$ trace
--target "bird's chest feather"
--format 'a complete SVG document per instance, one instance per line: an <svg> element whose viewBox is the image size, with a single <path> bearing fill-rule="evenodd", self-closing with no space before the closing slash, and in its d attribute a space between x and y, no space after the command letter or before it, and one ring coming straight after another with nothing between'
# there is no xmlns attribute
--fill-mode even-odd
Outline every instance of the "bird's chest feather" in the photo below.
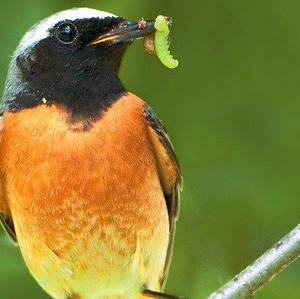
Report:
<svg viewBox="0 0 300 299"><path fill-rule="evenodd" d="M143 119L143 103L129 97L118 101L94 123L90 129L84 131L74 130L68 122L66 113L55 107L40 106L36 108L24 110L18 113L5 115L1 149L1 168L8 201L16 228L17 236L22 247L32 240L32 244L39 240L58 256L71 256L84 247L85 252L95 252L88 247L93 247L95 242L97 246L109 244L109 255L113 251L116 255L125 256L135 250L137 238L152 238L161 222L167 233L168 220L165 203L157 175L154 159L147 137L146 128Z"/></svg>

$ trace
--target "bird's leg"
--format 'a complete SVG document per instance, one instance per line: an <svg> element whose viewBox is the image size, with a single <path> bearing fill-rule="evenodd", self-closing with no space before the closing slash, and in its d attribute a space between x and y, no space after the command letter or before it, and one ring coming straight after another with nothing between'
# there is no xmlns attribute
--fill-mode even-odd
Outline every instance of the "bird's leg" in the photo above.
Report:
<svg viewBox="0 0 300 299"><path fill-rule="evenodd" d="M176 296L160 293L155 291L151 291L151 290L146 289L143 291L143 295L150 298L161 299L187 299L186 297L180 296Z"/></svg>

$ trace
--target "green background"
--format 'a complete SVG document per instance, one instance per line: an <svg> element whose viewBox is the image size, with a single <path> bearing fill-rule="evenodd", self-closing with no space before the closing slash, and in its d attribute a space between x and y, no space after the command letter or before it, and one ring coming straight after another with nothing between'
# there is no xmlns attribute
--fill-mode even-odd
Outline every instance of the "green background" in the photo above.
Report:
<svg viewBox="0 0 300 299"><path fill-rule="evenodd" d="M109 11L133 19L150 18L162 13L173 16L174 20L172 49L181 63L179 68L173 71L166 69L153 57L145 54L140 41L130 48L123 63L121 76L126 88L148 101L164 122L174 143L182 168L185 180L180 221L178 225L174 258L167 287L168 292L187 296L191 299L204 297L224 283L251 262L299 222L300 175L299 171L300 151L300 85L300 2L296 0L202 0L182 1L150 0L70 1L12 0L0 2L0 79L2 92L10 56L24 32L38 20L60 10L77 6L87 6ZM20 256L18 248L12 246L2 234L0 246L0 299L39 299L48 298L29 275ZM296 262L258 294L255 298L300 298L300 263Z"/></svg>

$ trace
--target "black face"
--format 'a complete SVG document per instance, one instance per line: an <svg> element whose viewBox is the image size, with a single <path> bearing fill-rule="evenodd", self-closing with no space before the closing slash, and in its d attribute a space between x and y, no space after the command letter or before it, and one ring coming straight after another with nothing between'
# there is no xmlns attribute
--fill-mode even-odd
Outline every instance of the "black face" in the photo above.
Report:
<svg viewBox="0 0 300 299"><path fill-rule="evenodd" d="M91 44L94 40L120 26L124 19L112 17L108 17L104 19L93 18L89 19L79 19L74 21L66 20L60 22L50 29L50 35L33 46L16 53L15 61L16 65L11 67L8 84L4 98L6 111L16 111L42 104L57 104L62 106L70 112L70 117L74 120L85 118L94 119L115 100L126 92L117 76L123 55L129 43L127 40L114 44L109 42ZM18 93L14 94L15 89Z"/></svg>

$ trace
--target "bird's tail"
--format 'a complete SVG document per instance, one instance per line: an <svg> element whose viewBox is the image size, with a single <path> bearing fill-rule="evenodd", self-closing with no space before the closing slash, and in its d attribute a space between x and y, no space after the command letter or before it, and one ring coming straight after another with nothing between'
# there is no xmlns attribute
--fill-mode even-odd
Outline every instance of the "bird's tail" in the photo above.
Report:
<svg viewBox="0 0 300 299"><path fill-rule="evenodd" d="M187 299L186 297L180 296L175 296L162 293L146 289L143 291L143 295L142 299L148 299L152 298L157 299Z"/></svg>

